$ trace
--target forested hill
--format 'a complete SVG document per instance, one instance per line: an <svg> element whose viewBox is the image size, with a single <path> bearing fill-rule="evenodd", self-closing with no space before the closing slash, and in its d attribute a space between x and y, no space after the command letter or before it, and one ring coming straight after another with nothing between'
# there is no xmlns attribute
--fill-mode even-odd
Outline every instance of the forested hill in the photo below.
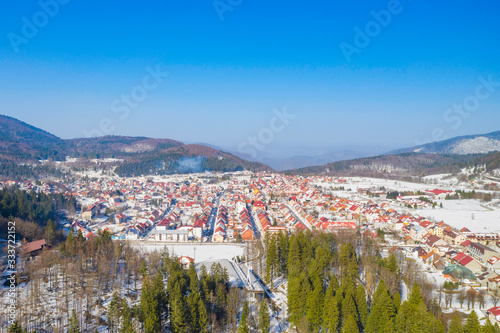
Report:
<svg viewBox="0 0 500 333"><path fill-rule="evenodd" d="M180 173L188 173L208 171L230 172L246 170L255 171L271 171L272 169L268 166L258 162L249 162L229 153L223 152L206 146L198 145L184 145L167 149L159 153L151 153L144 155L139 159L133 159L118 166L115 171L119 176L136 176L152 174L160 175Z"/></svg>
<svg viewBox="0 0 500 333"><path fill-rule="evenodd" d="M270 167L261 163L247 161L229 153L223 152L204 145L186 145L179 141L168 139L157 139L144 137L110 136L64 140L59 138L54 135L13 118L0 115L0 176L19 177L36 175L40 172L55 174L57 170L35 168L30 165L41 159L58 160L64 160L67 156L78 157L86 159L101 158L121 158L125 162L118 167L117 174L124 176L159 174L186 173L204 171L239 171L243 170L258 171L272 171Z"/></svg>
<svg viewBox="0 0 500 333"><path fill-rule="evenodd" d="M433 154L405 153L397 155L387 155L365 158L329 163L325 165L286 171L286 173L293 174L301 174L305 175L312 174L330 174L346 176L400 176L419 176L423 174L448 173L458 172L462 168L475 161L483 155L451 155Z"/></svg>
<svg viewBox="0 0 500 333"><path fill-rule="evenodd" d="M40 159L59 159L64 158L69 148L68 143L54 135L11 117L0 115L0 159L10 161L30 160L35 158Z"/></svg>

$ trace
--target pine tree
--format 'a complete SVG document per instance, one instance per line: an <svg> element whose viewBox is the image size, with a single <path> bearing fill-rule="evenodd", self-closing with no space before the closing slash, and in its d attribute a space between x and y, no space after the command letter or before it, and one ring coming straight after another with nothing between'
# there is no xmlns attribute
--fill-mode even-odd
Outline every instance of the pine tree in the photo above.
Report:
<svg viewBox="0 0 500 333"><path fill-rule="evenodd" d="M450 322L448 333L464 333L463 327L461 322L459 318L455 315Z"/></svg>
<svg viewBox="0 0 500 333"><path fill-rule="evenodd" d="M374 333L381 332L388 329L394 323L395 309L393 302L386 287L385 283L382 279L379 283L375 292L371 307L371 310L367 320L367 324L365 330L366 333Z"/></svg>
<svg viewBox="0 0 500 333"><path fill-rule="evenodd" d="M247 333L249 332L248 327L248 323L247 321L250 310L249 309L249 305L247 301L246 300L243 304L240 320L238 327L238 333Z"/></svg>
<svg viewBox="0 0 500 333"><path fill-rule="evenodd" d="M193 332L198 332L200 331L199 324L199 313L198 302L200 299L199 293L195 291L196 292L190 292L189 297L188 295L187 303L189 311L189 316L190 322L189 320L190 331Z"/></svg>
<svg viewBox="0 0 500 333"><path fill-rule="evenodd" d="M119 331L121 333L135 333L135 330L132 321L132 317L131 310L128 305L128 302L124 299L123 298L122 312L122 316L121 327Z"/></svg>
<svg viewBox="0 0 500 333"><path fill-rule="evenodd" d="M188 311L186 302L184 297L181 293L179 284L177 285L174 291L174 295L170 303L171 307L170 318L170 328L172 332L177 333L183 332L187 332L188 320Z"/></svg>
<svg viewBox="0 0 500 333"><path fill-rule="evenodd" d="M430 313L429 312L430 322L429 332L436 333L446 333L446 330L443 324L440 319Z"/></svg>
<svg viewBox="0 0 500 333"><path fill-rule="evenodd" d="M295 234L291 236L289 245L288 260L288 271L290 278L293 277L300 275L302 269L301 258L301 249L296 235Z"/></svg>
<svg viewBox="0 0 500 333"><path fill-rule="evenodd" d="M121 316L121 309L122 301L116 292L113 295L108 308L108 324L111 332L113 332L114 328L118 326L119 320Z"/></svg>
<svg viewBox="0 0 500 333"><path fill-rule="evenodd" d="M259 331L262 333L266 333L269 331L270 325L270 319L267 305L265 301L261 301L259 307Z"/></svg>
<svg viewBox="0 0 500 333"><path fill-rule="evenodd" d="M300 313L301 301L302 294L301 291L301 278L297 276L290 276L287 288L288 291L287 296L288 304L290 315L290 322L297 324L302 317L302 313Z"/></svg>
<svg viewBox="0 0 500 333"><path fill-rule="evenodd" d="M74 233L73 228L70 228L66 241L65 247L66 251L68 251L69 254L74 255L76 240Z"/></svg>
<svg viewBox="0 0 500 333"><path fill-rule="evenodd" d="M153 281L152 290L154 297L156 300L157 307L156 309L158 317L160 321L160 327L165 316L167 311L168 303L167 294L166 296L165 287L163 281L163 276L161 268L157 273Z"/></svg>
<svg viewBox="0 0 500 333"><path fill-rule="evenodd" d="M144 281L141 291L140 310L141 315L140 318L143 324L145 332L150 333L158 332L160 328L160 324L161 320L158 309L159 307L158 300L157 296L154 291L150 281L146 278Z"/></svg>
<svg viewBox="0 0 500 333"><path fill-rule="evenodd" d="M496 333L500 332L500 330L498 330L498 326L496 327L489 321L491 320L486 320L486 322L484 326L482 326L481 331L481 333Z"/></svg>
<svg viewBox="0 0 500 333"><path fill-rule="evenodd" d="M331 281L325 295L325 304L323 308L323 315L322 319L323 323L323 330L327 330L329 332L337 332L338 328L340 325L340 319L339 302L335 294L333 284Z"/></svg>
<svg viewBox="0 0 500 333"><path fill-rule="evenodd" d="M69 322L69 326L68 333L80 333L80 329L79 327L80 325L75 311L73 308L72 313Z"/></svg>
<svg viewBox="0 0 500 333"><path fill-rule="evenodd" d="M197 273L195 267L196 266L192 263L189 267L187 273L190 283L190 292L199 291L199 281Z"/></svg>
<svg viewBox="0 0 500 333"><path fill-rule="evenodd" d="M419 306L417 305L423 304L423 300L421 292L419 285L415 283L412 287L410 293L408 300L409 303L415 306Z"/></svg>
<svg viewBox="0 0 500 333"><path fill-rule="evenodd" d="M359 333L359 330L356 319L352 313L346 320L342 329L342 333Z"/></svg>
<svg viewBox="0 0 500 333"><path fill-rule="evenodd" d="M396 273L399 269L396 257L394 253L392 253L388 258L386 262L386 268L391 272Z"/></svg>
<svg viewBox="0 0 500 333"><path fill-rule="evenodd" d="M47 221L47 225L45 226L44 235L46 242L49 245L54 245L56 240L57 234L56 236L57 228L57 224L50 219Z"/></svg>
<svg viewBox="0 0 500 333"><path fill-rule="evenodd" d="M324 298L323 291L321 286L317 286L312 292L308 293L306 303L306 318L310 326L313 331L318 331L321 324L321 322L323 307Z"/></svg>
<svg viewBox="0 0 500 333"><path fill-rule="evenodd" d="M279 273L286 277L287 275L288 277L288 261L289 243L288 234L286 233L280 232L278 235L277 248L279 264Z"/></svg>
<svg viewBox="0 0 500 333"><path fill-rule="evenodd" d="M401 297L399 292L398 290L394 296L394 305L396 309L396 311L398 311L401 305Z"/></svg>
<svg viewBox="0 0 500 333"><path fill-rule="evenodd" d="M342 282L346 281L355 281L358 276L358 266L356 254L353 245L350 243L342 243L340 251L339 256L341 275Z"/></svg>
<svg viewBox="0 0 500 333"><path fill-rule="evenodd" d="M18 322L17 319L10 327L8 332L11 333L24 333L24 331L21 326Z"/></svg>
<svg viewBox="0 0 500 333"><path fill-rule="evenodd" d="M85 240L85 239L81 231L82 230L78 230L77 237L76 235L76 239L79 243L83 243Z"/></svg>
<svg viewBox="0 0 500 333"><path fill-rule="evenodd" d="M352 316L356 321L357 322L359 321L357 313L357 311L354 299L352 293L351 288L348 288L345 295L343 301L342 299L341 311L342 323L344 323Z"/></svg>
<svg viewBox="0 0 500 333"><path fill-rule="evenodd" d="M401 305L396 319L396 328L398 332L409 332L409 333L426 331L433 332L445 332L444 328L441 322L431 313L427 309L425 305L420 291L420 287L415 283L411 290L408 300Z"/></svg>
<svg viewBox="0 0 500 333"><path fill-rule="evenodd" d="M207 312L203 301L200 296L200 298L198 302L198 311L199 325L200 333L205 333L207 332L208 318Z"/></svg>
<svg viewBox="0 0 500 333"><path fill-rule="evenodd" d="M357 287L355 301L360 323L361 323L362 327L366 327L366 323L368 316L368 304L367 304L365 291L363 286L361 284Z"/></svg>
<svg viewBox="0 0 500 333"><path fill-rule="evenodd" d="M470 314L468 316L465 324L463 328L464 328L464 333L479 333L481 332L481 328L478 317L475 311L473 309Z"/></svg>

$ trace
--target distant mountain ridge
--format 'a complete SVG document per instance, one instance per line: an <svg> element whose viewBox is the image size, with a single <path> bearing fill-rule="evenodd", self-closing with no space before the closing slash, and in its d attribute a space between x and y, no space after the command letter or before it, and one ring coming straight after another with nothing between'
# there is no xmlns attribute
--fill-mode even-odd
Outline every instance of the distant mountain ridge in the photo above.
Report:
<svg viewBox="0 0 500 333"><path fill-rule="evenodd" d="M202 145L186 145L182 142L170 139L157 139L144 137L110 136L64 140L52 134L21 121L11 117L0 115L0 161L15 163L34 162L41 159L64 160L66 156L94 158L105 157L111 157L120 158L126 160L116 169L118 174L134 176L145 174L160 174L183 173L207 171L238 171L242 170L261 171L272 171L272 168L262 163L247 161L231 154Z"/></svg>
<svg viewBox="0 0 500 333"><path fill-rule="evenodd" d="M322 165L296 169L286 171L286 173L309 174L333 174L349 176L394 176L398 177L415 176L425 174L458 172L462 168L468 165L485 166L487 171L500 169L500 130L486 134L463 136L409 148L395 150L383 155L327 163Z"/></svg>
<svg viewBox="0 0 500 333"><path fill-rule="evenodd" d="M331 146L300 148L294 147L288 150L289 155L279 148L274 148L274 151L263 152L256 157L241 152L234 149L228 150L239 157L247 160L261 162L272 167L274 169L280 171L303 168L311 166L323 165L327 163L352 159L376 156L384 153L388 150L378 146L368 145L352 145L350 146L343 145L339 146Z"/></svg>
<svg viewBox="0 0 500 333"><path fill-rule="evenodd" d="M464 166L483 155L453 155L435 154L413 153L404 153L395 155L385 155L335 162L330 163L320 166L310 167L287 171L287 173L294 174L327 174L347 176L415 176L424 173L428 174L435 173L448 173L457 172Z"/></svg>
<svg viewBox="0 0 500 333"><path fill-rule="evenodd" d="M443 154L454 154L458 155L477 154L485 154L493 152L500 151L500 131L477 135L470 135L457 137L445 140L407 148L395 150L388 153L390 155L415 152L416 153Z"/></svg>

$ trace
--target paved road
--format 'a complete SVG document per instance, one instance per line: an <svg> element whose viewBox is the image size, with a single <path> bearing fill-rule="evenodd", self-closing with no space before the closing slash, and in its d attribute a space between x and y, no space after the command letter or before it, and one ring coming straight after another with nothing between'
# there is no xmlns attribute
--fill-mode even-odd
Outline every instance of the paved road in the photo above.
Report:
<svg viewBox="0 0 500 333"><path fill-rule="evenodd" d="M305 225L309 230L312 230L312 226L309 223L309 222L304 219L296 212L294 208L286 203L283 204L291 211L295 218Z"/></svg>

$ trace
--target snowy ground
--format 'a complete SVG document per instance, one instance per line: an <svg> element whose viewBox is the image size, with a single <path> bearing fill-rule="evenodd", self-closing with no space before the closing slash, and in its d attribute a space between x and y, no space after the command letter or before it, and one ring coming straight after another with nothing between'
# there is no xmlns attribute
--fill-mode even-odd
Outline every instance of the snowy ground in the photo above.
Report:
<svg viewBox="0 0 500 333"><path fill-rule="evenodd" d="M236 257L245 255L245 245L229 244L214 244L216 243L209 244L205 243L193 244L171 243L159 243L133 242L131 245L144 251L161 251L165 248L167 249L170 255L183 256L188 256L194 258L196 263L208 260L226 259L230 260Z"/></svg>
<svg viewBox="0 0 500 333"><path fill-rule="evenodd" d="M382 179L378 178L358 177L350 177L346 179L347 183L340 184L326 183L322 182L316 184L318 185L327 187L327 188L331 186L334 187L342 186L347 189L348 188L355 192L360 188L383 187L387 189L402 191L413 191L433 189L435 188L435 185L415 183L395 180Z"/></svg>
<svg viewBox="0 0 500 333"><path fill-rule="evenodd" d="M465 226L473 232L491 232L500 233L500 210L493 205L486 206L477 200L442 200L443 208L429 208L415 211L415 213L426 217L432 218L438 221L443 221L453 227L460 229Z"/></svg>

